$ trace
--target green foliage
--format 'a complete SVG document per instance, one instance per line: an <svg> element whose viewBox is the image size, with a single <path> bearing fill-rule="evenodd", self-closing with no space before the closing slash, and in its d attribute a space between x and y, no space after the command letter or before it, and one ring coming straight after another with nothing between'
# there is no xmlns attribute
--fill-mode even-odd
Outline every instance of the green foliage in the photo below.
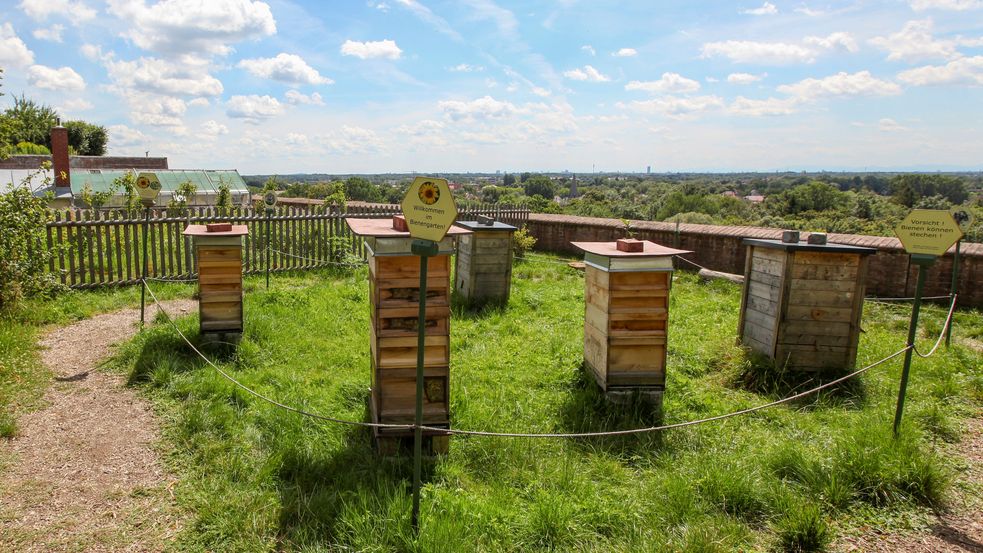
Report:
<svg viewBox="0 0 983 553"><path fill-rule="evenodd" d="M344 191L345 197L349 200L371 202L382 202L382 196L378 187L368 180L362 177L350 177L344 181Z"/></svg>
<svg viewBox="0 0 983 553"><path fill-rule="evenodd" d="M113 184L114 193L117 191L122 191L122 204L128 213L134 213L140 208L140 198L135 186L136 176L133 171L128 171L123 175L114 179Z"/></svg>
<svg viewBox="0 0 983 553"><path fill-rule="evenodd" d="M13 155L50 155L51 153L47 147L42 145L23 141L15 145L11 153Z"/></svg>
<svg viewBox="0 0 983 553"><path fill-rule="evenodd" d="M46 199L34 196L27 186L35 175L27 176L21 186L8 185L7 190L0 194L0 311L8 310L24 297L52 291L56 283L47 271L47 264L53 253L45 245L46 225L50 217Z"/></svg>
<svg viewBox="0 0 983 553"><path fill-rule="evenodd" d="M522 180L525 195L530 197L538 195L544 198L552 200L556 193L555 184L548 176L536 174Z"/></svg>
<svg viewBox="0 0 983 553"><path fill-rule="evenodd" d="M63 125L67 128L69 146L77 152L77 155L94 156L102 156L106 154L108 139L108 134L105 127L77 120L67 122Z"/></svg>
<svg viewBox="0 0 983 553"><path fill-rule="evenodd" d="M825 550L832 539L832 533L823 516L821 509L816 505L808 503L793 505L786 509L774 524L781 550L788 553L809 553Z"/></svg>
<svg viewBox="0 0 983 553"><path fill-rule="evenodd" d="M537 239L533 236L531 234L526 227L522 227L514 232L512 236L512 246L515 257L519 258L523 258L527 252L531 250L535 245Z"/></svg>
<svg viewBox="0 0 983 553"><path fill-rule="evenodd" d="M514 186L516 180L514 174L505 173L503 176L503 181L502 185L507 188L508 187Z"/></svg>
<svg viewBox="0 0 983 553"><path fill-rule="evenodd" d="M11 143L28 142L45 146L50 148L50 129L57 124L58 114L54 109L44 104L40 104L23 96L14 97L14 105L3 112L3 117L9 119L12 125L12 133L9 139Z"/></svg>
<svg viewBox="0 0 983 553"><path fill-rule="evenodd" d="M225 215L231 211L232 205L231 185L223 179L225 178L220 178L216 200L216 206L220 214Z"/></svg>
<svg viewBox="0 0 983 553"><path fill-rule="evenodd" d="M88 181L84 183L79 195L79 199L87 208L94 209L98 209L107 205L112 199L118 190L120 185L115 179L113 184L105 190L96 192Z"/></svg>
<svg viewBox="0 0 983 553"><path fill-rule="evenodd" d="M187 180L177 186L168 203L167 210L168 214L172 216L180 216L186 214L189 206L195 204L197 189L197 185L191 181Z"/></svg>
<svg viewBox="0 0 983 553"><path fill-rule="evenodd" d="M893 196L898 203L907 207L913 207L920 199L931 196L940 195L953 204L961 204L968 199L968 191L963 180L949 175L931 174L904 174L893 177L890 182L890 189Z"/></svg>

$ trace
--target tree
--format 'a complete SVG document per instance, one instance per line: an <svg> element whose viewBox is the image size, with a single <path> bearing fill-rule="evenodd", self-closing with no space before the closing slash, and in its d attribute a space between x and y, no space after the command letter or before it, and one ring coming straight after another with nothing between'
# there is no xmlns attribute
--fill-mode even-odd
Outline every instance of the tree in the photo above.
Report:
<svg viewBox="0 0 983 553"><path fill-rule="evenodd" d="M481 201L489 203L498 203L503 193L503 189L494 185L486 185L481 189L480 193Z"/></svg>
<svg viewBox="0 0 983 553"><path fill-rule="evenodd" d="M522 172L520 175L520 183L525 183L532 175L531 173L527 172Z"/></svg>
<svg viewBox="0 0 983 553"><path fill-rule="evenodd" d="M505 173L503 177L503 186L505 187L509 187L515 184L515 180L516 180L514 175L507 173Z"/></svg>
<svg viewBox="0 0 983 553"><path fill-rule="evenodd" d="M555 185L547 176L541 175L533 175L528 178L523 180L524 184L524 192L528 197L538 195L551 200L555 195Z"/></svg>
<svg viewBox="0 0 983 553"><path fill-rule="evenodd" d="M349 177L345 182L345 195L349 200L353 200L371 202L380 202L383 196L375 185L363 177Z"/></svg>
<svg viewBox="0 0 983 553"><path fill-rule="evenodd" d="M934 174L906 174L893 177L890 182L890 189L895 201L907 207L912 207L921 199L929 196L940 195L944 197L953 204L960 204L968 200L968 193L965 183L962 179L953 176Z"/></svg>
<svg viewBox="0 0 983 553"><path fill-rule="evenodd" d="M77 120L65 122L65 126L68 132L68 138L69 146L75 149L78 155L95 156L101 156L106 154L108 139L108 133L104 127Z"/></svg>
<svg viewBox="0 0 983 553"><path fill-rule="evenodd" d="M50 129L57 124L58 116L54 109L49 106L37 103L23 96L14 98L14 105L3 112L3 117L10 119L12 134L9 139L10 143L28 142L45 146L50 149Z"/></svg>

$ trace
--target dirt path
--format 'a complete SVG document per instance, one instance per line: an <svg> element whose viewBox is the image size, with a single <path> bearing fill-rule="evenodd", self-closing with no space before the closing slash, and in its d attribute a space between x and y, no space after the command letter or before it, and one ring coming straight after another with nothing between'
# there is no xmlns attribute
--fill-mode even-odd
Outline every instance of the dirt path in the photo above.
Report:
<svg viewBox="0 0 983 553"><path fill-rule="evenodd" d="M41 342L43 360L55 378L44 397L46 407L19 419L20 437L10 441L0 441L0 454L7 462L0 477L0 551L158 551L180 526L169 485L173 482L162 470L156 445L159 439L158 426L149 405L132 389L125 387L123 377L96 369L99 362L111 354L112 346L133 336L137 332L139 309L129 309L101 315L50 331ZM163 302L168 313L179 315L196 309L191 299Z"/></svg>
<svg viewBox="0 0 983 553"><path fill-rule="evenodd" d="M947 512L935 517L928 531L908 533L884 533L872 528L867 534L841 539L835 550L849 552L872 551L892 553L983 553L983 411L966 424L961 441L946 447L945 454L957 460L957 466L961 469L955 483L963 498L948 506Z"/></svg>

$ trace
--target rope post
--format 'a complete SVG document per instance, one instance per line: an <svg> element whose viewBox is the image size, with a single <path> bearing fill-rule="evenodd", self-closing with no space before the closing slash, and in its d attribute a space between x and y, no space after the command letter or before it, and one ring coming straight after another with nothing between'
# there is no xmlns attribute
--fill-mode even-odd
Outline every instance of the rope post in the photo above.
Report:
<svg viewBox="0 0 983 553"><path fill-rule="evenodd" d="M910 322L899 392L893 428L894 438L898 437L901 423L915 340L918 320L922 299L922 294L928 266L935 262L935 256L916 254L911 254L911 262L919 266L916 288Z"/></svg>
<svg viewBox="0 0 983 553"><path fill-rule="evenodd" d="M270 266L271 244L271 216L273 212L272 208L267 207L265 211L266 215L266 232L265 265L266 287L267 291L269 289L270 281Z"/></svg>
<svg viewBox="0 0 983 553"><path fill-rule="evenodd" d="M143 227L142 250L142 255L143 259L141 281L142 281L141 294L140 327L143 328L145 321L146 289L146 279L148 275L149 267L149 262L147 254L148 248L148 237L150 213L151 208L154 204L154 200L142 200L145 210L145 214Z"/></svg>
<svg viewBox="0 0 983 553"><path fill-rule="evenodd" d="M961 240L957 240L955 246L954 258L953 262L952 275L950 290L954 303L957 297L959 284L958 283L959 274L960 252ZM951 343L951 335L953 323L955 321L950 321L946 329L945 344L948 349Z"/></svg>
<svg viewBox="0 0 983 553"><path fill-rule="evenodd" d="M414 447L413 501L411 522L414 529L419 530L420 493L422 470L422 438L424 379L425 346L426 328L426 308L428 265L428 257L437 255L439 248L437 242L417 239L411 243L411 252L420 257L419 312L417 330L418 335L417 350Z"/></svg>

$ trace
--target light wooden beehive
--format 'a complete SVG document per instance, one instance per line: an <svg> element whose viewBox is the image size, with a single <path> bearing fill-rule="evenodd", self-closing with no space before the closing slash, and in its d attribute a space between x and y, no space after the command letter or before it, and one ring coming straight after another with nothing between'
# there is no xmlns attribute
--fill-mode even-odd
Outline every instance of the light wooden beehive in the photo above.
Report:
<svg viewBox="0 0 983 553"><path fill-rule="evenodd" d="M689 252L664 247L648 241L641 241L641 251L633 252L619 251L616 242L575 242L571 244L585 252L585 317L584 360L600 387L609 394L641 390L653 392L650 398L659 401L665 386L666 347L668 334L669 294L671 286L672 256Z"/></svg>
<svg viewBox="0 0 983 553"><path fill-rule="evenodd" d="M460 236L455 268L455 280L457 292L468 305L477 306L488 303L507 304L510 296L512 268L512 236L517 227L498 222L460 221L455 224L472 232L472 234Z"/></svg>
<svg viewBox="0 0 983 553"><path fill-rule="evenodd" d="M419 306L420 258L411 253L412 239L407 232L395 230L391 219L347 219L347 223L356 235L363 237L368 255L370 291L371 413L374 422L390 424L412 424L415 419L416 375ZM450 295L450 255L454 250L454 237L469 231L452 228L439 244L439 254L428 259L424 376L423 421L426 426L449 427ZM397 429L375 429L380 450L392 453L399 444L387 439L412 435L412 431ZM437 453L447 450L446 437L434 432L426 432L431 441L431 449Z"/></svg>
<svg viewBox="0 0 983 553"><path fill-rule="evenodd" d="M855 366L869 255L876 253L875 249L833 244L788 243L777 240L744 239L747 250L744 287L738 335L742 344L784 366L798 370L851 369Z"/></svg>
<svg viewBox="0 0 983 553"><path fill-rule="evenodd" d="M231 225L227 231L209 232L206 225L190 225L183 231L184 235L193 237L196 250L199 292L200 333L204 335L241 334L243 330L242 285L242 236L249 234L246 225Z"/></svg>

